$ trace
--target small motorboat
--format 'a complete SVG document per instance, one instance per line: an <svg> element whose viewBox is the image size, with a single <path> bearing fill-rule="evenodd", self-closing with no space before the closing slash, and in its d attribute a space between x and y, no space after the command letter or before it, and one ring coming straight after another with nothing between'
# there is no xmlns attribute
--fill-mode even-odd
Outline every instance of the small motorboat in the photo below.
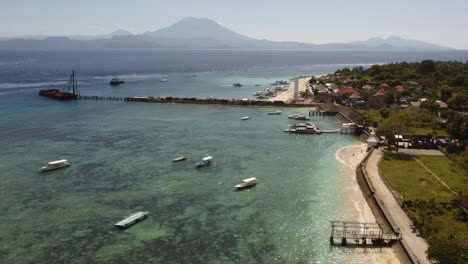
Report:
<svg viewBox="0 0 468 264"><path fill-rule="evenodd" d="M198 168L205 167L211 165L213 158L212 156L209 156L205 157L199 162L195 164L195 167Z"/></svg>
<svg viewBox="0 0 468 264"><path fill-rule="evenodd" d="M277 110L279 111L269 112L268 115L281 115L282 111Z"/></svg>
<svg viewBox="0 0 468 264"><path fill-rule="evenodd" d="M166 79L160 79L160 82L168 82L170 80Z"/></svg>
<svg viewBox="0 0 468 264"><path fill-rule="evenodd" d="M40 171L43 172L54 170L70 166L70 165L66 159L62 159L62 160L53 161L49 162L44 166L40 168Z"/></svg>
<svg viewBox="0 0 468 264"><path fill-rule="evenodd" d="M248 116L243 116L245 117L241 117L241 120L247 120L252 119Z"/></svg>
<svg viewBox="0 0 468 264"><path fill-rule="evenodd" d="M291 114L293 115L289 115L288 118L292 119L301 120L309 120L311 119L307 116L305 115L295 114Z"/></svg>
<svg viewBox="0 0 468 264"><path fill-rule="evenodd" d="M119 79L118 77L114 77L110 82L110 85L114 86L119 85L124 83L124 81Z"/></svg>
<svg viewBox="0 0 468 264"><path fill-rule="evenodd" d="M233 86L236 87L242 87L243 85L239 83L234 83Z"/></svg>
<svg viewBox="0 0 468 264"><path fill-rule="evenodd" d="M257 183L257 179L255 177L251 177L253 178L244 179L242 183L236 185L233 187L237 190L242 190L254 187Z"/></svg>
<svg viewBox="0 0 468 264"><path fill-rule="evenodd" d="M114 224L117 227L124 229L128 227L145 219L149 213L150 212L143 211L142 212L138 212L133 214Z"/></svg>
<svg viewBox="0 0 468 264"><path fill-rule="evenodd" d="M173 162L180 162L185 160L188 158L185 156L181 156L179 157L178 157L174 159L173 158Z"/></svg>

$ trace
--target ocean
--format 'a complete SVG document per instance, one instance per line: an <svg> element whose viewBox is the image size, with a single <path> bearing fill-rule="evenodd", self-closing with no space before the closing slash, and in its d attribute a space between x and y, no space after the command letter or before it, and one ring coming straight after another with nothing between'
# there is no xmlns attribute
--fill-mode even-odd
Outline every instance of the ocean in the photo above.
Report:
<svg viewBox="0 0 468 264"><path fill-rule="evenodd" d="M98 101L84 100L60 102L37 96L38 88L63 88L70 74L74 68L81 95L117 96L137 95L233 98L252 98L252 93L277 80L288 80L295 75L326 74L340 67L429 58L451 60L467 60L468 52L414 53L389 53L242 51L0 51L0 211L0 263L334 263L366 263L357 251L329 247L329 220L355 220L357 214L343 189L349 188L345 175L349 171L334 158L337 149L360 142L353 135L325 134L318 136L300 136L283 133L289 122L287 115L293 113L307 113L308 109L300 109L134 103L115 101ZM123 231L115 228L113 224L134 211L150 211L148 219ZM50 160L67 159L72 163L69 168L40 174L37 169ZM341 122L331 117L312 117L312 121L324 130L338 128ZM242 192L234 192L233 186L249 176L258 178L258 187ZM214 157L214 165L196 170L193 165L208 154ZM127 82L119 87L110 87L108 82L112 76L119 76ZM189 160L173 164L172 159L185 154ZM270 117L267 113L274 110L283 110L282 115ZM234 82L241 82L244 87L232 88ZM251 116L252 120L240 121L241 116ZM159 82L163 77L169 82Z"/></svg>

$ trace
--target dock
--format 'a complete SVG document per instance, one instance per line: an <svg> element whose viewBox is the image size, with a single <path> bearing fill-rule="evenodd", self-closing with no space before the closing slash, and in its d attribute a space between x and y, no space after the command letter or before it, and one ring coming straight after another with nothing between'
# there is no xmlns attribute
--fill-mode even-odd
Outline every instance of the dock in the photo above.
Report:
<svg viewBox="0 0 468 264"><path fill-rule="evenodd" d="M355 245L384 247L393 245L401 239L401 235L399 233L390 231L385 231L376 223L355 222L337 221L330 221L331 226L330 241L330 245L336 245L347 246L351 244Z"/></svg>
<svg viewBox="0 0 468 264"><path fill-rule="evenodd" d="M113 224L117 227L122 228L126 228L131 226L136 223L145 219L149 213L150 212L142 212L142 211L133 214L120 221L115 224Z"/></svg>

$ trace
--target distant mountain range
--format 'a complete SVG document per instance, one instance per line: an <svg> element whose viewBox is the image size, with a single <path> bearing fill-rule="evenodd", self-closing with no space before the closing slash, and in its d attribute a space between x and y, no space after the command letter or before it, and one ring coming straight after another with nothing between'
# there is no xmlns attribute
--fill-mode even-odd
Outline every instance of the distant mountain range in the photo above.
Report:
<svg viewBox="0 0 468 264"><path fill-rule="evenodd" d="M451 50L451 48L414 40L409 40L394 36L386 38L372 38L366 41L360 41L345 43L313 44L309 43L262 40L248 37L226 28L212 20L204 18L196 18L188 17L172 25L162 29L141 34L133 34L125 30L118 30L109 34L97 36L40 37L36 36L8 39L0 39L0 49L183 49L187 50L194 49L226 49L245 50L249 49L258 50L375 50L382 51L387 50L391 51L418 50Z"/></svg>

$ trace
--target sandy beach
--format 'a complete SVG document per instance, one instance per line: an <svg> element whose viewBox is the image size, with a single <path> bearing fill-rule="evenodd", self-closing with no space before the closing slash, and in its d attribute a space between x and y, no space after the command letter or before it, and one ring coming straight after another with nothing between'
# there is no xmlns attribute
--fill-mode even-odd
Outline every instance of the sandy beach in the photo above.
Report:
<svg viewBox="0 0 468 264"><path fill-rule="evenodd" d="M269 99L267 100L270 101L281 101L286 102L294 98L294 81L292 81L289 86L288 90L280 93L276 96ZM306 90L307 88L308 83L311 78L312 77L307 77L303 78L300 78L299 81L299 93L302 91Z"/></svg>
<svg viewBox="0 0 468 264"><path fill-rule="evenodd" d="M354 207L356 215L356 221L363 222L375 222L375 218L364 197L357 182L355 174L355 168L363 159L366 153L367 146L366 144L357 145L343 148L336 152L336 159L346 166L343 175L345 181L350 187L344 190L350 202L350 206ZM363 254L367 261L371 263L384 264L399 264L400 262L397 255L392 248L383 248L376 251L368 250L364 248L361 249L357 248L358 251Z"/></svg>

